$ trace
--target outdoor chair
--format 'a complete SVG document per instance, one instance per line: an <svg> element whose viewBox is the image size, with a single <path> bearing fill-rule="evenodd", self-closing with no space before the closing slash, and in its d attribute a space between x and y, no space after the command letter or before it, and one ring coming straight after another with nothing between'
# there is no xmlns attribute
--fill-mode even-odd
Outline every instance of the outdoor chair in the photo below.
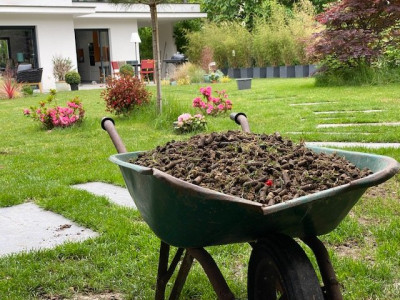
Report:
<svg viewBox="0 0 400 300"><path fill-rule="evenodd" d="M112 69L112 73L113 77L119 77L120 74L119 69L119 65L117 61L112 61L111 64Z"/></svg>
<svg viewBox="0 0 400 300"><path fill-rule="evenodd" d="M141 78L143 81L145 76L146 77L148 82L149 82L149 75L152 74L154 79L154 74L155 64L154 60L142 60L141 63L141 68L140 72ZM155 83L155 78L154 81Z"/></svg>
<svg viewBox="0 0 400 300"><path fill-rule="evenodd" d="M24 70L17 72L17 82L26 85L34 86L38 86L41 94L42 92L42 84L41 84L43 68L39 68L35 69L30 69Z"/></svg>

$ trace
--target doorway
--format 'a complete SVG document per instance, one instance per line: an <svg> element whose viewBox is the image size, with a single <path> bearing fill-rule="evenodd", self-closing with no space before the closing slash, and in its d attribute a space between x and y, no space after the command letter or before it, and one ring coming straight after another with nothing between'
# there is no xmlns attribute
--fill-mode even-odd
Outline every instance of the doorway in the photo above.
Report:
<svg viewBox="0 0 400 300"><path fill-rule="evenodd" d="M78 71L81 76L82 82L105 82L105 78L111 74L109 43L109 38L108 29L76 29L75 34L76 49L77 55Z"/></svg>

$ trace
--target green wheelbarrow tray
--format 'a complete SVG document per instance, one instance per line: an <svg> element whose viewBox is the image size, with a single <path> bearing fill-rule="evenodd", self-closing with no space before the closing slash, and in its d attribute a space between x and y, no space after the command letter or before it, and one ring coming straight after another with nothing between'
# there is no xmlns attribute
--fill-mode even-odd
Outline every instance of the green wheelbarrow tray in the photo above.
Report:
<svg viewBox="0 0 400 300"><path fill-rule="evenodd" d="M129 159L136 158L140 152L117 154L110 157L111 161L119 165L129 192L144 220L161 240L172 246L184 248L194 248L235 243L254 241L272 233L278 233L301 238L322 235L334 230L360 198L368 187L377 185L387 180L396 174L400 166L396 160L385 156L318 147L308 147L315 152L335 153L344 157L359 168L368 168L374 173L367 177L353 181L348 184L326 190L270 206L221 193L185 182L156 169L152 169L129 163Z"/></svg>

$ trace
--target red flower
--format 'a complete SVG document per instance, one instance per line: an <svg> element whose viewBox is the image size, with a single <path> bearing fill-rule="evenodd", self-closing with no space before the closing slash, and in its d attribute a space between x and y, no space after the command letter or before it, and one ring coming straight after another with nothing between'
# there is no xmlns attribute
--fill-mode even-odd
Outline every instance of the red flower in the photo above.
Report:
<svg viewBox="0 0 400 300"><path fill-rule="evenodd" d="M273 181L270 179L268 179L265 183L265 185L270 186L274 185L273 184Z"/></svg>

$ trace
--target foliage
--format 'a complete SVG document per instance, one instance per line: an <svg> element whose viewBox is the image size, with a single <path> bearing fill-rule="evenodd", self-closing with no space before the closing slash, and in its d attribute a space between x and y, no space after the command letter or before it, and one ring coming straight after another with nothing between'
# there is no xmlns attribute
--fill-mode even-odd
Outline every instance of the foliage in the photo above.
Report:
<svg viewBox="0 0 400 300"><path fill-rule="evenodd" d="M153 57L152 42L152 31L150 27L143 27L138 29L139 37L140 35L141 43L139 44L140 58L143 59L152 59Z"/></svg>
<svg viewBox="0 0 400 300"><path fill-rule="evenodd" d="M213 52L213 59L216 63L218 68L225 68L230 67L234 68L249 67L255 65L260 67L270 65L291 65L300 63L304 64L308 62L305 52L305 46L314 29L314 8L309 0L301 0L295 3L291 11L274 0L268 1L268 18L260 17L254 20L253 32L249 32L240 22L206 23L203 27L201 31L188 33L189 44L186 52L192 62L203 66L208 60L203 59L203 49L210 48L209 52Z"/></svg>
<svg viewBox="0 0 400 300"><path fill-rule="evenodd" d="M394 67L383 67L369 66L365 64L361 64L350 68L333 68L327 69L322 72L318 72L315 76L316 80L316 86L348 86L371 85L377 85L400 82L400 67L392 68Z"/></svg>
<svg viewBox="0 0 400 300"><path fill-rule="evenodd" d="M53 75L57 81L64 81L66 73L70 71L73 67L72 62L70 58L64 58L60 56L54 56L52 60L53 66Z"/></svg>
<svg viewBox="0 0 400 300"><path fill-rule="evenodd" d="M21 90L24 96L29 96L33 95L33 90L32 86L28 85L23 85L22 88L22 90Z"/></svg>
<svg viewBox="0 0 400 300"><path fill-rule="evenodd" d="M208 20L219 24L236 20L240 23L245 25L248 30L253 31L258 19L268 20L270 16L271 3L273 5L278 4L283 7L289 13L293 6L297 5L298 1L292 0L265 0L261 1L247 0L233 0L229 1L221 0L203 0L203 9L208 15ZM319 12L329 3L336 0L311 0L310 4L314 5L316 10Z"/></svg>
<svg viewBox="0 0 400 300"><path fill-rule="evenodd" d="M306 64L307 62L305 50L307 39L311 36L314 29L313 24L314 10L309 0L301 0L294 5L290 12L283 6L272 0L269 7L270 13L270 17L266 20L262 18L257 19L254 27L253 36L253 55L256 62L257 66L266 66L270 65L274 66L283 65Z"/></svg>
<svg viewBox="0 0 400 300"><path fill-rule="evenodd" d="M117 115L123 114L124 115L128 115L134 108L142 105L150 101L151 93L146 89L145 84L135 77L125 76L120 78L112 78L110 77L107 79L106 88L101 94L106 103L106 110Z"/></svg>
<svg viewBox="0 0 400 300"><path fill-rule="evenodd" d="M218 68L224 68L229 66L234 67L250 67L252 63L251 52L251 34L242 26L239 23L233 22L223 24L209 23L205 24L201 31L189 33L187 36L189 41L189 44L186 52L192 62L199 65L202 65L202 52L205 46L212 49L214 61L215 61ZM234 49L234 57L232 54Z"/></svg>
<svg viewBox="0 0 400 300"><path fill-rule="evenodd" d="M19 97L22 89L22 85L16 82L16 80L10 76L4 76L2 80L0 78L0 98L13 99Z"/></svg>
<svg viewBox="0 0 400 300"><path fill-rule="evenodd" d="M132 66L133 65L127 64L125 64L120 67L119 71L122 76L134 76L134 70Z"/></svg>
<svg viewBox="0 0 400 300"><path fill-rule="evenodd" d="M189 62L186 62L176 67L176 68L171 76L171 78L172 78L177 81L178 85L180 81L182 85L183 84L198 83L202 82L204 72L199 66Z"/></svg>
<svg viewBox="0 0 400 300"><path fill-rule="evenodd" d="M335 3L327 10L317 16L317 20L327 28L315 34L314 39L315 41L309 49L310 53L314 59L319 60L329 68L342 68L359 66L363 64L370 65L378 61L389 45L396 45L397 40L391 37L399 35L399 31L395 26L400 18L400 1L373 0L344 0Z"/></svg>
<svg viewBox="0 0 400 300"><path fill-rule="evenodd" d="M65 74L65 79L66 83L70 84L71 85L77 85L81 82L81 78L80 74L76 71L70 71Z"/></svg>
<svg viewBox="0 0 400 300"><path fill-rule="evenodd" d="M212 96L212 88L209 86L204 88L204 87L200 88L200 93L202 94L204 101L199 97L193 98L193 107L200 109L204 113L214 116L224 113L232 109L232 102L229 100L225 90L220 91L216 91L217 96L215 97Z"/></svg>
<svg viewBox="0 0 400 300"><path fill-rule="evenodd" d="M71 126L82 122L85 114L85 111L79 97L76 97L70 101L68 101L66 107L61 107L56 104L56 94L56 90L50 90L50 93L45 101L39 102L39 107L30 107L30 109L24 109L24 115L29 117L36 121L41 122L44 128L49 129L56 127L60 127L62 128ZM54 102L55 104L51 107L47 107Z"/></svg>
<svg viewBox="0 0 400 300"><path fill-rule="evenodd" d="M204 116L200 114L197 114L193 116L189 113L184 113L178 117L178 119L174 124L174 130L178 133L186 133L190 132L201 131L205 129L207 122Z"/></svg>
<svg viewBox="0 0 400 300"><path fill-rule="evenodd" d="M177 49L178 52L187 54L186 53L186 48L188 44L188 41L186 37L186 33L195 31L199 31L204 20L200 19L194 19L192 20L186 20L180 21L175 24L174 25L173 31L173 35Z"/></svg>
<svg viewBox="0 0 400 300"><path fill-rule="evenodd" d="M211 73L209 76L209 80L212 82L219 82L224 75L223 74L221 70L216 70L216 71Z"/></svg>
<svg viewBox="0 0 400 300"><path fill-rule="evenodd" d="M227 83L231 81L231 78L228 76L222 76L222 78L220 80L221 83Z"/></svg>
<svg viewBox="0 0 400 300"><path fill-rule="evenodd" d="M190 78L188 75L186 78L181 78L177 80L177 84L178 86L185 85L189 85L191 83Z"/></svg>

